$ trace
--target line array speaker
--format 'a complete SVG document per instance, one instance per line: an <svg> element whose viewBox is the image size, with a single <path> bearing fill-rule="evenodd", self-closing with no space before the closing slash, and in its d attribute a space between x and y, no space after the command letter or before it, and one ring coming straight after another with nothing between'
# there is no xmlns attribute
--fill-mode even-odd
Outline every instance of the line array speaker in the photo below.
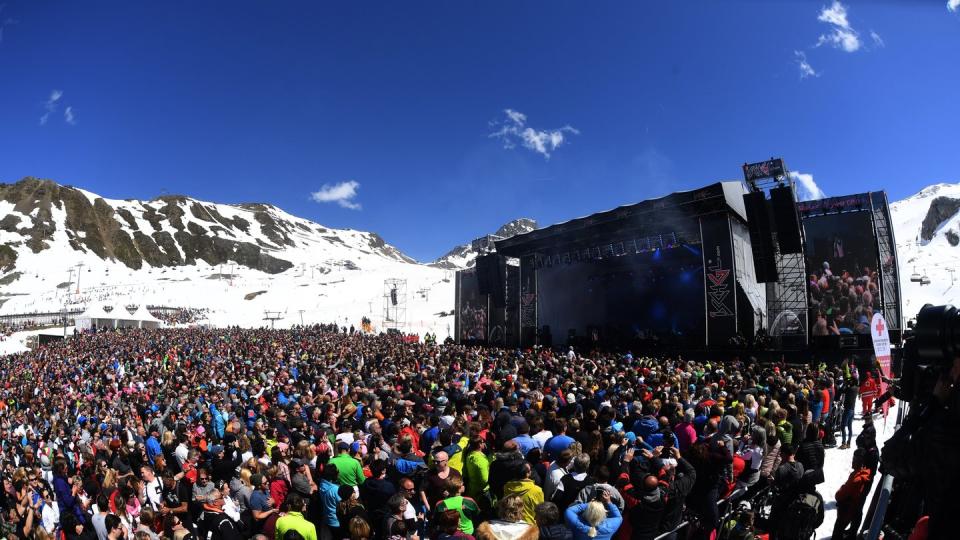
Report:
<svg viewBox="0 0 960 540"><path fill-rule="evenodd" d="M763 190L743 195L747 216L753 254L753 258L756 276L759 283L777 282L778 278L772 234L769 206Z"/></svg>
<svg viewBox="0 0 960 540"><path fill-rule="evenodd" d="M793 189L789 186L772 188L770 192L772 209L777 232L777 240L781 253L802 253L802 242L799 218Z"/></svg>

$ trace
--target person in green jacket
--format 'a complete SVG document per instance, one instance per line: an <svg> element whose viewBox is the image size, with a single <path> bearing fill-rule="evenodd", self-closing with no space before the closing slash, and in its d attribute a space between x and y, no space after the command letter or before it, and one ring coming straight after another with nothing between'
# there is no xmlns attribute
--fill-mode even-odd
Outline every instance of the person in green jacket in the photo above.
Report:
<svg viewBox="0 0 960 540"><path fill-rule="evenodd" d="M448 510L454 510L458 512L459 516L459 530L465 534L472 535L474 531L473 519L475 519L479 516L480 510L477 504L473 499L463 496L464 486L462 478L458 476L450 476L447 480L447 492L457 494L442 500L438 503L435 509L435 516L438 517L444 512Z"/></svg>
<svg viewBox="0 0 960 540"><path fill-rule="evenodd" d="M317 540L316 528L315 525L303 517L303 512L305 508L305 501L298 493L294 492L289 495L285 501L289 509L286 514L281 517L276 521L275 530L275 540L282 540L287 531L293 530L300 534L306 540Z"/></svg>
<svg viewBox="0 0 960 540"><path fill-rule="evenodd" d="M787 413L786 409L779 409L776 413L777 417L776 430L781 444L788 445L792 444L793 438L793 425L787 421Z"/></svg>
<svg viewBox="0 0 960 540"><path fill-rule="evenodd" d="M350 445L344 442L340 442L337 446L339 454L328 462L335 465L338 471L338 484L354 487L361 485L365 480L362 467L359 461L350 454Z"/></svg>
<svg viewBox="0 0 960 540"><path fill-rule="evenodd" d="M464 483L466 487L465 494L475 501L480 501L483 496L484 492L488 490L488 482L490 465L489 460L485 453L486 447L486 441L478 435L473 435L470 439L465 451L463 452L466 456L462 473Z"/></svg>

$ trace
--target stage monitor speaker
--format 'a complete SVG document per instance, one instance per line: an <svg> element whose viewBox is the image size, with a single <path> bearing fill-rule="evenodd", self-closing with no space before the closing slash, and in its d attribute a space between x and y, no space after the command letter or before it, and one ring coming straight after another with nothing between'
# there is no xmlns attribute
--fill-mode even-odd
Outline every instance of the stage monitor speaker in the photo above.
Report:
<svg viewBox="0 0 960 540"><path fill-rule="evenodd" d="M541 330L539 337L539 341L541 346L548 348L552 347L552 336L551 329L549 325L544 325Z"/></svg>
<svg viewBox="0 0 960 540"><path fill-rule="evenodd" d="M477 273L479 294L484 295L489 294L495 306L502 307L505 305L505 275L506 269L505 258L494 253L476 257L476 269Z"/></svg>
<svg viewBox="0 0 960 540"><path fill-rule="evenodd" d="M789 186L784 186L771 189L771 204L777 232L777 240L781 253L802 253L802 245L800 225L793 189Z"/></svg>
<svg viewBox="0 0 960 540"><path fill-rule="evenodd" d="M767 283L779 281L774 251L769 208L765 194L761 190L743 195L747 215L749 232L751 241L755 271L758 283Z"/></svg>

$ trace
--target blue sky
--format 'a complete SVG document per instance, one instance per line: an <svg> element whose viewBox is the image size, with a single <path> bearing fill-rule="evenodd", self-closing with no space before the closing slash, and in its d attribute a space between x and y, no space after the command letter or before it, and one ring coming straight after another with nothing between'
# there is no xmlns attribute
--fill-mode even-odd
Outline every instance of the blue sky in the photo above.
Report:
<svg viewBox="0 0 960 540"><path fill-rule="evenodd" d="M791 169L809 176L828 196L884 188L895 201L935 182L960 181L960 7L943 0L832 3L800 1L546 2L521 1L325 2L68 2L7 0L0 14L0 181L12 182L31 174L117 198L151 198L166 191L221 202L265 201L326 225L374 231L418 260L429 260L516 217L533 217L543 225L740 175L740 163L782 155Z"/></svg>

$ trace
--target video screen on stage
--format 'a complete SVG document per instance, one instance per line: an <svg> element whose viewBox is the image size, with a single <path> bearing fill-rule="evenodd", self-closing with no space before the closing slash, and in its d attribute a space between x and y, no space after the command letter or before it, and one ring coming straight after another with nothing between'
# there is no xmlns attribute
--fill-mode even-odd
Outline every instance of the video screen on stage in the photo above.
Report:
<svg viewBox="0 0 960 540"><path fill-rule="evenodd" d="M705 316L702 256L698 248L683 245L675 249L565 264L538 270L538 317L541 325L549 325L556 344L564 343L573 335L595 341L620 345L661 343L675 345L690 343L703 344L705 332Z"/></svg>
<svg viewBox="0 0 960 540"><path fill-rule="evenodd" d="M810 312L811 336L856 334L869 334L869 324L874 313L880 309L878 266L878 249L869 211L825 215L807 218L803 222L806 240L806 255L807 283Z"/></svg>
<svg viewBox="0 0 960 540"><path fill-rule="evenodd" d="M486 295L480 295L476 271L460 273L460 287L459 322L460 337L461 341L478 340L486 340L487 336L488 316L488 300Z"/></svg>

